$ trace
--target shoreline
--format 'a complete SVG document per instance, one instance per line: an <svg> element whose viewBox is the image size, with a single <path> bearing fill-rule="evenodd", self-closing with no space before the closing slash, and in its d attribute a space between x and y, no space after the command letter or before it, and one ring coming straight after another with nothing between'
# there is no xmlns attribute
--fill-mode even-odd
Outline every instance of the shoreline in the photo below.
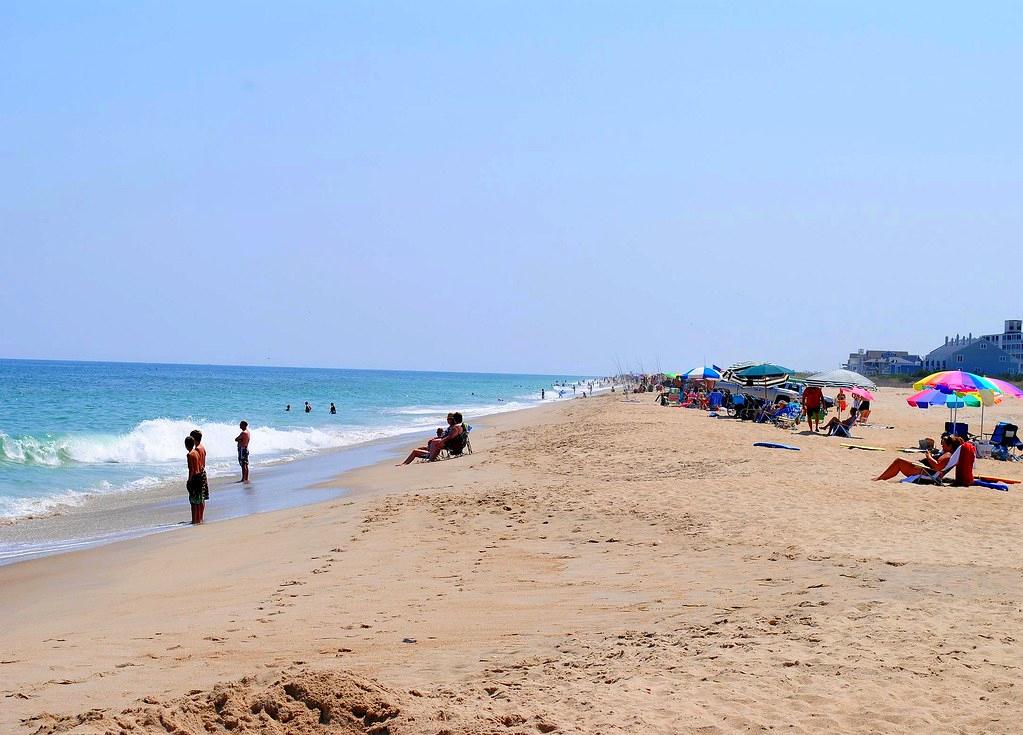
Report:
<svg viewBox="0 0 1023 735"><path fill-rule="evenodd" d="M327 480L350 493L329 501L0 567L8 604L0 608L5 645L0 732L95 735L120 729L147 735L163 732L350 732L347 712L380 712L393 735L564 732L732 733L781 729L796 733L1012 733L1023 709L1014 694L1023 628L1016 522L1023 498L1018 493L871 482L879 468L944 422L944 412L910 409L899 392L882 388L874 407L879 420L898 428L864 427L853 442L884 451L851 451L844 440L733 421L617 395L498 415L474 432L472 456L400 469L378 461ZM982 471L1020 478L1019 467L981 459ZM800 453L753 448L753 442L774 438L798 446ZM1019 422L1022 402L1000 404L998 416Z"/></svg>
<svg viewBox="0 0 1023 735"><path fill-rule="evenodd" d="M90 495L81 503L71 506L59 506L45 513L0 521L0 567L50 555L65 553L187 528L187 504L181 482L174 480L143 489ZM426 433L424 429L414 428L394 435L315 452L287 461L272 460L254 467L254 481L244 486L229 476L222 475L211 478L211 502L207 504L207 523L217 523L251 515L300 507L341 497L349 491L337 483L337 478L354 469L388 461L392 455L400 455L423 442L423 437L412 441L413 436ZM485 426L491 417L548 408L574 399L556 399L510 410L479 414L470 418L479 426Z"/></svg>

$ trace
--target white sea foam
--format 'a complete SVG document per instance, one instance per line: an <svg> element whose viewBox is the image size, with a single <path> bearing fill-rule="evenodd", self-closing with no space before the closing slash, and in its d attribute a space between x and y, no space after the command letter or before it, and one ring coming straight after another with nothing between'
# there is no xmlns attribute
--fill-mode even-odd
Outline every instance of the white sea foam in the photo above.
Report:
<svg viewBox="0 0 1023 735"><path fill-rule="evenodd" d="M234 424L187 419L155 418L141 422L128 432L120 435L92 434L38 437L30 436L12 437L0 432L0 462L47 467L93 466L107 464L138 465L144 476L117 484L101 482L87 488L69 489L34 497L0 497L0 518L13 519L53 512L80 505L93 495L138 491L166 481L180 474L184 452L183 439L193 428L201 428L208 455L207 469L212 477L236 471L236 446L234 439L240 429ZM450 408L446 406L414 405L385 410L396 417L395 424L373 428L291 427L250 426L252 437L251 451L255 463L290 461L308 454L421 431L443 424L443 418ZM522 396L514 400L462 409L466 420L536 406L531 396Z"/></svg>

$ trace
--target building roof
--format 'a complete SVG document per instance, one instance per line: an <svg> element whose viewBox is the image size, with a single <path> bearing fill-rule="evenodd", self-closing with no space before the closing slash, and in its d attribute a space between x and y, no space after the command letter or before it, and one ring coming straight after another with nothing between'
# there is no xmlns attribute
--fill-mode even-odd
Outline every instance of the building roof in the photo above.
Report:
<svg viewBox="0 0 1023 735"><path fill-rule="evenodd" d="M952 340L930 352L926 356L925 360L942 360L954 356L963 350L973 346L979 343L983 343L986 347L986 349L995 351L993 354L1003 353L1008 355L1009 353L1001 348L995 343L979 338Z"/></svg>

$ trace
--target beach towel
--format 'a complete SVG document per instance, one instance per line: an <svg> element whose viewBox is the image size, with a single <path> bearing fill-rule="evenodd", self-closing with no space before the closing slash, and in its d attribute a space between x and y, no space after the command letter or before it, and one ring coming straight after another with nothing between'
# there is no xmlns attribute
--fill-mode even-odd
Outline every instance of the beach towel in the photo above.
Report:
<svg viewBox="0 0 1023 735"><path fill-rule="evenodd" d="M939 484L934 478L928 475L915 475L901 480L902 483L907 483L925 485L934 485ZM975 478L971 485L1006 492L1009 490L1008 485Z"/></svg>
<svg viewBox="0 0 1023 735"><path fill-rule="evenodd" d="M1009 490L1008 485L999 483L990 482L976 478L975 478L971 486L978 486L1001 491L1006 492Z"/></svg>
<svg viewBox="0 0 1023 735"><path fill-rule="evenodd" d="M988 482L1004 484L1009 485L1018 484L1022 481L1016 479L1002 478L991 476L987 476L975 475L975 478Z"/></svg>
<svg viewBox="0 0 1023 735"><path fill-rule="evenodd" d="M801 450L797 447L789 445L771 442L755 442L753 446L759 447L783 449L788 450L797 451Z"/></svg>

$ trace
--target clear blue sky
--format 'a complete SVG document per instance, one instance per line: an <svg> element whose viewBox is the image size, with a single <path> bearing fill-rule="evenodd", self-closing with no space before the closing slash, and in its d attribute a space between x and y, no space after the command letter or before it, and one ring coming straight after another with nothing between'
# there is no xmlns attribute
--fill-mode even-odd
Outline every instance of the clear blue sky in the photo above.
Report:
<svg viewBox="0 0 1023 735"><path fill-rule="evenodd" d="M1023 224L1023 12L1018 4L768 2L672 3L307 3L7 2L0 4L0 356L360 367L606 373L616 365L683 370L701 362L763 357L800 367L834 367L855 347L926 351L954 332L1000 331L1004 318L1022 317L1020 259Z"/></svg>

